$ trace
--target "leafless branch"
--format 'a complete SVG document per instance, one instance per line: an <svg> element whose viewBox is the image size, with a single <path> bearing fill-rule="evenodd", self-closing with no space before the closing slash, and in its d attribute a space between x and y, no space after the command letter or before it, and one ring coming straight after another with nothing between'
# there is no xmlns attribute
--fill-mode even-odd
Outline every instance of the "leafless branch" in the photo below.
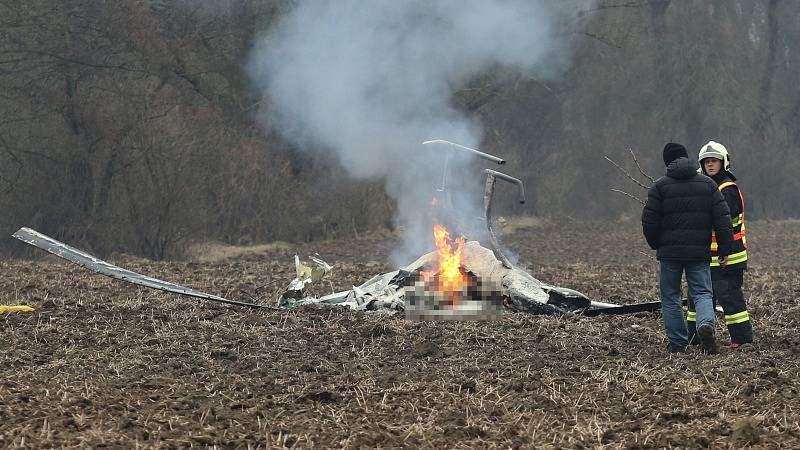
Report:
<svg viewBox="0 0 800 450"><path fill-rule="evenodd" d="M641 174L650 180L651 183L655 183L655 179L644 171L641 166L632 149L633 148L628 149L631 154L632 158L638 169Z"/></svg>
<svg viewBox="0 0 800 450"><path fill-rule="evenodd" d="M22 162L10 148L4 138L0 135L0 143L4 148L6 153L11 159L16 168L15 174L11 178L5 177L0 171L0 180L7 184L8 188L3 190L3 194L10 194L15 188L17 183L20 179L24 165Z"/></svg>
<svg viewBox="0 0 800 450"><path fill-rule="evenodd" d="M619 8L637 8L645 6L649 4L653 0L630 0L616 3L610 2L602 3L596 7L586 10L585 13L597 12L598 11Z"/></svg>
<svg viewBox="0 0 800 450"><path fill-rule="evenodd" d="M610 47L620 49L623 47L618 44L603 36L588 32L581 32L580 34L584 35Z"/></svg>
<svg viewBox="0 0 800 450"><path fill-rule="evenodd" d="M118 65L100 64L59 55L51 52L33 49L17 49L15 50L6 50L0 51L0 54L25 54L34 55L42 57L51 58L65 63L100 69L119 70L129 72L142 73L150 75L155 75L153 72L143 69L132 67L128 67L122 64Z"/></svg>
<svg viewBox="0 0 800 450"><path fill-rule="evenodd" d="M617 168L620 171L629 179L639 186L644 189L649 189L649 186L644 185L644 184L632 176L628 171L624 169L618 164L610 158L608 156L604 156L604 158ZM654 180L648 176L652 182ZM638 167L638 161L637 164Z"/></svg>
<svg viewBox="0 0 800 450"><path fill-rule="evenodd" d="M639 253L643 254L644 255L650 259L655 262L657 262L657 259L651 254L640 250Z"/></svg>
<svg viewBox="0 0 800 450"><path fill-rule="evenodd" d="M42 117L39 116L32 116L28 117L16 117L0 121L0 125L5 125L23 122L26 122L38 120Z"/></svg>
<svg viewBox="0 0 800 450"><path fill-rule="evenodd" d="M612 187L611 191L619 193L627 196L631 198L636 200L643 205L645 205L645 202L641 199L627 192L617 189L613 189Z"/></svg>
<svg viewBox="0 0 800 450"><path fill-rule="evenodd" d="M604 156L605 159L613 165L630 180L640 187L646 190L650 188L647 186L631 175L629 171L626 170L610 158L608 156ZM631 148L628 148L629 152L641 175L647 178L651 183L651 184L655 182L654 178L649 175L644 171L635 155L635 154ZM627 196L639 202L640 204L645 205L645 201L630 193L619 189L610 189L613 191Z"/></svg>
<svg viewBox="0 0 800 450"><path fill-rule="evenodd" d="M57 164L61 165L66 164L67 161L57 158L51 156L42 152L27 149L23 149L18 151L26 155L38 158L43 159L50 162L50 163Z"/></svg>

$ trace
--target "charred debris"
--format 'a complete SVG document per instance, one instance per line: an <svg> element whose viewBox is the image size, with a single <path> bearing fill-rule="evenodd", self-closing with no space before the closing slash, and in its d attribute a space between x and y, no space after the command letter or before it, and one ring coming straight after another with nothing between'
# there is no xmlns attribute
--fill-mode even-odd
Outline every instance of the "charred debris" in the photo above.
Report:
<svg viewBox="0 0 800 450"><path fill-rule="evenodd" d="M116 266L27 227L20 228L13 237L93 271L122 281L198 299L251 308L291 309L310 304L332 305L376 313L401 314L412 320L493 320L508 312L555 315L577 313L592 316L607 314L622 314L659 310L660 302L621 305L595 301L577 291L544 283L513 263L504 253L494 229L491 214L496 181L504 181L516 185L520 204L525 202L525 193L522 181L504 173L486 168L483 173L485 178L483 199L486 242L466 241L463 237L451 242L448 231L435 230L437 249L394 271L375 275L362 284L349 290L318 297L306 295L307 287L332 275L333 267L321 258L312 256L310 265L303 264L295 255L296 276L277 300L277 305L261 304L231 300L144 275ZM446 202L450 201L449 162L455 152L465 152L494 164L504 165L504 159L458 144L443 140L423 141L424 146L445 147L446 153L441 186L438 190Z"/></svg>

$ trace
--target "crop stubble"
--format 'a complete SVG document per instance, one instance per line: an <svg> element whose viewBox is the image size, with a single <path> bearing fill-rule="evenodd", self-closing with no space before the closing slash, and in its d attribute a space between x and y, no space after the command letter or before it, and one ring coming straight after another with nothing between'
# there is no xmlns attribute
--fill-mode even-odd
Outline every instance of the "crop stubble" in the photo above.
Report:
<svg viewBox="0 0 800 450"><path fill-rule="evenodd" d="M598 447L625 448L777 446L800 447L800 281L797 276L800 224L792 222L751 223L752 260L745 287L758 338L757 351L706 356L693 349L686 355L668 356L658 314L611 317L534 317L514 313L497 322L421 323L327 307L310 307L294 311L251 310L199 301L126 285L49 258L36 261L11 260L0 263L0 304L26 303L37 308L37 313L0 316L0 447L200 447L217 445L225 448L314 447ZM648 256L636 224L543 223L517 230L504 240L537 277L549 283L577 289L598 300L625 303L657 300L657 265ZM375 237L355 241L326 242L211 263L181 262L156 263L120 255L112 259L127 268L230 298L271 302L293 276L291 257L317 251L335 265L334 289L345 289L391 267L384 261L391 243ZM727 334L718 326L721 342Z"/></svg>

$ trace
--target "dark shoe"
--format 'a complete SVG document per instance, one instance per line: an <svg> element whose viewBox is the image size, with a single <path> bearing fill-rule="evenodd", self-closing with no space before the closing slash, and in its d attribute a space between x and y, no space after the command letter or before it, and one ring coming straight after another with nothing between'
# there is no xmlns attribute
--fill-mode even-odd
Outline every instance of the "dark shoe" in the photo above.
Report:
<svg viewBox="0 0 800 450"><path fill-rule="evenodd" d="M668 353L684 353L686 352L686 348L685 346L677 345L672 343L668 343L667 348Z"/></svg>
<svg viewBox="0 0 800 450"><path fill-rule="evenodd" d="M754 347L752 343L747 342L745 343L731 342L730 347L731 350L734 351L747 352L754 351Z"/></svg>
<svg viewBox="0 0 800 450"><path fill-rule="evenodd" d="M719 350L714 335L714 330L713 326L709 325L705 325L698 327L697 334L700 339L700 343L702 351L707 354L718 354Z"/></svg>

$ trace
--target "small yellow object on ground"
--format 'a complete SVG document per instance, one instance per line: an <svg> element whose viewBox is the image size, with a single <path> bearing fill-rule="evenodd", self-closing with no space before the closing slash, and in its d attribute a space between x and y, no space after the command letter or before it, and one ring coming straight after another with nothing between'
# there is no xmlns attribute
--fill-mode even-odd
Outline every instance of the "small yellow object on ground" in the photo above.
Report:
<svg viewBox="0 0 800 450"><path fill-rule="evenodd" d="M0 305L0 313L11 312L31 312L35 309L26 305Z"/></svg>

